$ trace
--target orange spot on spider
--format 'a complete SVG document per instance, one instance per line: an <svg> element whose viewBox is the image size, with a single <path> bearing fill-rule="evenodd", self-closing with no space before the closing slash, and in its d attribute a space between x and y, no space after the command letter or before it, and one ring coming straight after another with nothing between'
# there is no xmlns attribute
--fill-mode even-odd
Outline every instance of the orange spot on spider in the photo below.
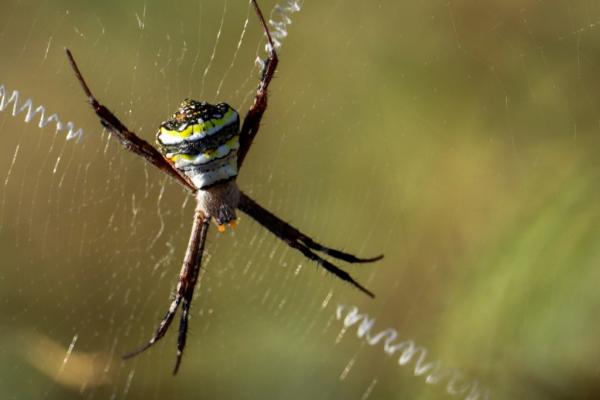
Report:
<svg viewBox="0 0 600 400"><path fill-rule="evenodd" d="M229 223L228 225L233 229L235 229L237 226L237 221L234 220L230 222Z"/></svg>
<svg viewBox="0 0 600 400"><path fill-rule="evenodd" d="M218 225L218 231L222 233L225 232L225 225Z"/></svg>

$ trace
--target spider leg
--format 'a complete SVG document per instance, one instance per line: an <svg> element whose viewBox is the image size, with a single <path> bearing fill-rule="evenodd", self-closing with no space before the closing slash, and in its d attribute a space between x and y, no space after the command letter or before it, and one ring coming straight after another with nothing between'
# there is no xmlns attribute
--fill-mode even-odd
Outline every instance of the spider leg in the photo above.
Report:
<svg viewBox="0 0 600 400"><path fill-rule="evenodd" d="M382 258L382 255L371 258L359 258L350 254L323 246L315 242L309 237L305 235L295 228L282 220L261 206L248 196L240 191L240 200L238 206L239 209L251 217L268 230L291 247L301 252L302 254L339 278L349 283L371 297L374 297L374 294L356 281L350 274L314 253L311 249L323 252L333 257L350 262L359 262L363 263L376 261Z"/></svg>
<svg viewBox="0 0 600 400"><path fill-rule="evenodd" d="M191 281L182 297L183 297L182 306L182 313L180 319L180 323L178 336L176 361L173 372L173 376L177 373L182 359L187 337L189 314L195 288L198 280L201 263L201 259L210 222L210 218L205 218L200 235L200 243L195 245L199 250L198 260L191 277Z"/></svg>
<svg viewBox="0 0 600 400"><path fill-rule="evenodd" d="M355 280L350 274L324 259L299 242L283 239L289 246L298 250L306 257L311 260L316 262L319 265L340 279L349 283L373 299L375 297L374 293L369 290Z"/></svg>
<svg viewBox="0 0 600 400"><path fill-rule="evenodd" d="M68 59L73 70L94 111L99 118L102 125L112 133L121 143L125 149L144 158L148 162L159 168L162 172L175 179L185 187L193 192L197 191L190 181L172 166L163 156L159 151L146 141L142 139L132 132L107 108L99 102L92 93L81 73L79 68L72 54L69 49L65 49Z"/></svg>
<svg viewBox="0 0 600 400"><path fill-rule="evenodd" d="M351 263L368 263L378 261L384 257L383 254L374 257L366 258L360 258L348 253L335 249L327 247L316 242L311 238L305 235L293 228L294 227L288 226L293 230L297 232L299 240L310 249L322 252L332 257Z"/></svg>
<svg viewBox="0 0 600 400"><path fill-rule="evenodd" d="M206 217L197 207L195 214L191 233L184 260L180 274L175 296L166 315L160 323L155 333L145 346L139 349L125 355L125 359L133 357L143 352L152 346L164 336L173 320L178 307L182 303L182 312L179 330L176 362L173 374L177 373L185 347L188 323L189 311L195 287L198 280L200 270L203 251L209 227L210 218Z"/></svg>
<svg viewBox="0 0 600 400"><path fill-rule="evenodd" d="M256 12L268 41L268 57L265 61L261 79L255 97L254 102L245 116L240 132L240 147L238 151L238 169L240 169L254 138L258 132L261 119L267 107L267 93L268 87L274 75L278 62L278 58L273 41L264 17L256 1L252 0L252 4Z"/></svg>
<svg viewBox="0 0 600 400"><path fill-rule="evenodd" d="M173 371L173 375L177 374L181 361L186 342L189 316L189 311L191 304L191 296L192 292L190 294L190 299L184 299L182 305L182 311L178 336L177 348L177 352L175 365Z"/></svg>
<svg viewBox="0 0 600 400"><path fill-rule="evenodd" d="M241 191L241 196L239 208L263 225L269 225L279 232L286 232L288 237L292 237L303 244L310 249L318 251L340 260L352 263L368 263L381 260L384 256L382 254L374 257L366 258L360 258L354 255L335 249L325 246L317 242L289 224L279 218L261 206Z"/></svg>
<svg viewBox="0 0 600 400"><path fill-rule="evenodd" d="M149 342L142 347L134 351L125 354L122 358L127 359L131 358L143 352L151 347L159 340L164 336L171 324L175 315L182 298L179 294L177 294L171 304L168 311L161 321L155 333L149 341Z"/></svg>

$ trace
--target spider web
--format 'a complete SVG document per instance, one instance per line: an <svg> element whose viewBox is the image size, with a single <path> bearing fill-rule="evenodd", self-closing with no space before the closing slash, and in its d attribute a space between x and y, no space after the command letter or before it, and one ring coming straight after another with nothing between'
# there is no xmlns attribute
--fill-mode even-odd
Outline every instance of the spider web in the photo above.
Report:
<svg viewBox="0 0 600 400"><path fill-rule="evenodd" d="M264 37L247 1L182 0L171 4L137 0L89 5L71 1L4 1L0 7L0 84L4 101L17 89L21 105L28 99L85 132L81 141L66 141L67 129L56 131L53 122L40 129L37 118L0 106L0 248L2 252L0 334L0 397L5 398L333 398L593 398L597 392L597 296L598 168L593 150L598 144L597 48L600 7L592 2L457 2L373 3L350 0L300 3L302 11L279 13L275 1L260 1L283 45L264 123L239 177L239 185L258 202L323 243L366 257L383 252L387 257L377 265L342 266L378 296L372 301L314 266L242 214L236 231L209 235L200 286L194 301L187 348L179 376L172 378L176 325L156 347L133 360L121 361L120 356L147 341L166 310L187 243L194 203L183 190L110 140L91 111L66 62L62 47L70 47L96 96L144 139L152 141L156 127L187 97L227 102L244 114L251 103L258 80L257 57L264 57ZM296 2L278 1L283 10Z"/></svg>

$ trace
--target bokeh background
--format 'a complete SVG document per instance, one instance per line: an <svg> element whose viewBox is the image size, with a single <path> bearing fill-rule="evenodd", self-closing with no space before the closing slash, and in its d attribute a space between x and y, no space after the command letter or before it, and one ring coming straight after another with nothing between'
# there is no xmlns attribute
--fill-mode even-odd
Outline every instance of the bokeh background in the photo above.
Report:
<svg viewBox="0 0 600 400"><path fill-rule="evenodd" d="M305 1L288 28L265 122L238 181L257 201L323 242L366 256L384 252L386 259L374 265L342 266L378 295L373 301L318 269L242 215L236 232L210 233L201 285L195 298L187 349L179 376L171 377L175 351L175 328L152 350L126 363L119 358L148 339L166 309L187 241L193 203L183 190L109 140L88 106L67 64L62 47L71 47L96 95L144 138L152 142L157 126L187 97L228 102L242 112L249 106L258 77L254 61L265 42L246 0L112 1L3 1L0 5L0 84L86 130L82 142L65 141L65 133L0 111L0 397L4 399L137 398L449 399L444 382L431 386L414 373L414 362L402 366L380 346L370 346L334 317L337 304L355 305L375 319L374 332L389 328L426 349L428 360L441 362L490 390L491 398L576 399L599 398L600 229L598 139L600 131L600 3L592 1L357 1ZM276 2L260 1L267 14Z"/></svg>

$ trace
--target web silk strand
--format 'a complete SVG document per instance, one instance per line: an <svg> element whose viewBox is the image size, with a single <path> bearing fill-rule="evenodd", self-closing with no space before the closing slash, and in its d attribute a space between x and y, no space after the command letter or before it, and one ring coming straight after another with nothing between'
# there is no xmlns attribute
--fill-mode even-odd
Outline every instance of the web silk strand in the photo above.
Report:
<svg viewBox="0 0 600 400"><path fill-rule="evenodd" d="M46 117L46 108L42 105L35 107L32 100L28 98L21 103L20 98L20 94L16 89L9 93L4 85L0 85L0 112L7 110L12 105L12 111L9 113L14 117L26 111L24 122L29 123L36 118L36 114L39 118L38 127L43 128L50 123L54 123L56 128L56 133L67 130L66 140L70 140L74 139L78 141L83 137L83 128L76 129L73 121L68 121L65 125L56 113Z"/></svg>
<svg viewBox="0 0 600 400"><path fill-rule="evenodd" d="M477 380L467 378L464 374L455 369L446 367L439 361L428 361L428 351L411 340L399 340L399 333L394 329L388 328L376 333L373 332L375 319L366 314L361 314L355 306L338 305L336 312L336 319L343 321L344 331L348 328L357 324L357 336L365 340L367 344L374 346L382 342L384 352L389 355L397 357L398 365L404 366L412 362L414 363L413 372L415 376L424 376L426 384L438 384L446 381L446 392L452 396L466 400L489 400L491 396L489 390L481 385Z"/></svg>

